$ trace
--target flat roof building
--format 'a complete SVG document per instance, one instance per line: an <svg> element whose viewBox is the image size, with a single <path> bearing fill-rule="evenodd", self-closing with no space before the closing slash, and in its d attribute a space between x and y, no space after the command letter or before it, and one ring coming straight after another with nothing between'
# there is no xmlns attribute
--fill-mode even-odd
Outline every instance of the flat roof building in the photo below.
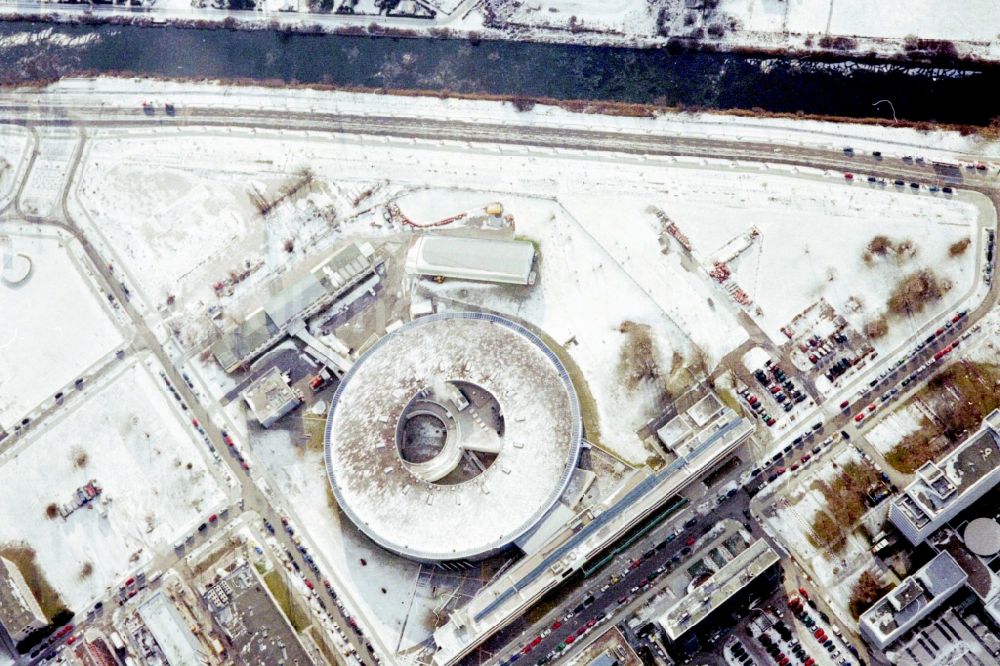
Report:
<svg viewBox="0 0 1000 666"><path fill-rule="evenodd" d="M451 613L448 622L433 633L438 649L434 656L434 666L454 665L495 632L510 622L574 571L583 567L608 546L664 505L675 494L716 465L751 435L753 428L746 419L731 412L725 419L705 423L710 431L705 437L691 437L677 451L676 458L654 473L634 475L620 490L599 503L580 512L538 552L530 554L512 565L464 605Z"/></svg>
<svg viewBox="0 0 1000 666"><path fill-rule="evenodd" d="M47 625L48 621L16 565L9 560L0 556L0 624L14 643L21 641L34 631Z"/></svg>
<svg viewBox="0 0 1000 666"><path fill-rule="evenodd" d="M535 277L533 267L535 256L535 249L532 243L524 241L432 235L422 235L417 238L406 257L405 272L410 275L435 276L457 279L523 285L533 284Z"/></svg>
<svg viewBox="0 0 1000 666"><path fill-rule="evenodd" d="M967 575L949 553L941 552L927 564L886 595L860 617L859 622L862 636L872 645L882 650L905 634L966 583Z"/></svg>
<svg viewBox="0 0 1000 666"><path fill-rule="evenodd" d="M267 428L299 405L303 401L300 393L291 387L281 372L277 367L272 367L262 376L253 383L241 394L251 411L262 427Z"/></svg>
<svg viewBox="0 0 1000 666"><path fill-rule="evenodd" d="M303 320L323 310L376 270L375 249L368 243L353 243L342 248L301 277L281 286L266 302L262 308L254 312L241 324L226 332L211 347L211 352L226 372L232 372L274 346L287 334L289 325L296 320Z"/></svg>
<svg viewBox="0 0 1000 666"><path fill-rule="evenodd" d="M890 505L889 518L913 545L917 545L981 497L1000 482L1000 410L994 410L984 419L983 426L955 450L937 462L928 462L917 470L915 479Z"/></svg>
<svg viewBox="0 0 1000 666"><path fill-rule="evenodd" d="M204 599L216 624L221 628L232 647L227 656L227 663L239 666L257 666L261 664L293 666L312 666L313 662L295 632L269 592L262 578L249 563L244 562L218 581L209 585L204 594Z"/></svg>
<svg viewBox="0 0 1000 666"><path fill-rule="evenodd" d="M161 592L157 593L139 607L138 612L150 634L156 642L169 666L193 666L209 663L209 659L197 639L180 616L174 604Z"/></svg>
<svg viewBox="0 0 1000 666"><path fill-rule="evenodd" d="M670 420L655 432L666 450L677 455L682 455L701 446L704 442L717 438L717 433L739 416L733 410L723 404L714 393L708 393L693 405ZM744 420L739 427L726 430L722 438L726 447L729 442L743 441L753 431L753 427L749 422Z"/></svg>
<svg viewBox="0 0 1000 666"><path fill-rule="evenodd" d="M763 539L759 539L728 562L703 583L665 612L657 622L669 644L680 652L688 650L688 644L698 645L698 634L704 629L711 629L713 618L731 626L728 615L733 610L744 605L748 597L758 591L771 590L779 580L780 558Z"/></svg>

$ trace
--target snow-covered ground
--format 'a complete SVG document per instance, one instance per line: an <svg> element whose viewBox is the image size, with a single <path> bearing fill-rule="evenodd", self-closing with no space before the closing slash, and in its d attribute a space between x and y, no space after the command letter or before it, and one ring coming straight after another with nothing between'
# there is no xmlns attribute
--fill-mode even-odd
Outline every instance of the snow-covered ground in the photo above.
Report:
<svg viewBox="0 0 1000 666"><path fill-rule="evenodd" d="M32 262L31 273L24 281L14 286L0 283L0 380L0 426L9 430L36 407L112 354L124 340L122 317L112 309L94 282L93 270L76 241L63 233L37 226L2 224L0 228L0 254L26 254Z"/></svg>
<svg viewBox="0 0 1000 666"><path fill-rule="evenodd" d="M865 568L870 568L874 560L870 552L870 544L855 531L850 533L842 550L836 554L815 547L808 538L815 513L826 505L826 500L814 481L831 481L848 462L862 462L861 457L853 447L845 446L832 456L828 456L800 471L794 482L783 494L785 499L775 501L776 514L765 519L766 526L793 554L795 558L806 566L817 588L824 590L824 595L842 618L850 617L848 603L852 584Z"/></svg>
<svg viewBox="0 0 1000 666"><path fill-rule="evenodd" d="M631 391L624 387L618 361L627 338L619 329L626 320L650 326L665 381L671 373L674 352L684 361L689 360L692 351L682 331L673 322L671 315L646 290L658 283L639 279L631 270L640 263L623 256L619 261L587 231L599 231L598 224L584 226L562 207L546 199L513 198L482 193L481 200L498 199L514 219L518 237L538 242L540 275L536 284L526 290L454 281L435 286L431 281L421 282L421 288L448 302L467 303L513 315L532 323L553 338L578 365L596 399L600 425L600 438L595 441L632 464L641 464L650 456L636 432L665 407L659 400L655 386L644 384ZM641 247L644 241L654 244L653 261L661 260L654 235L632 237L630 247ZM446 201L454 194L446 190L433 190L437 201ZM679 310L676 298L666 306ZM402 199L401 208L407 209L408 198Z"/></svg>
<svg viewBox="0 0 1000 666"><path fill-rule="evenodd" d="M754 318L777 345L787 341L779 330L795 316L823 297L858 330L885 311L887 298L903 276L926 267L954 284L944 299L907 320L890 319L889 333L873 343L880 352L895 349L927 321L955 306L974 284L976 252L971 249L959 258L949 258L948 245L964 238L978 239L976 206L969 203L860 184L848 185L841 181L736 173L728 170L715 174L709 183L690 172L681 172L682 183L668 192L663 207L704 257L713 257L730 241L754 228L761 234L729 264L733 278L763 312ZM908 239L916 243L916 256L903 262L890 258L864 262L865 248L875 234L887 235L896 242Z"/></svg>
<svg viewBox="0 0 1000 666"><path fill-rule="evenodd" d="M23 166L22 162L29 143L28 134L23 128L9 125L0 126L0 207L5 206L12 196L19 171Z"/></svg>
<svg viewBox="0 0 1000 666"><path fill-rule="evenodd" d="M301 527L305 527L321 555L320 565L329 564L337 575L330 578L341 595L365 605L362 615L366 625L378 632L383 644L405 650L426 639L434 629L429 609L443 600L433 597L429 590L418 589L415 583L421 566L387 553L358 531L340 511L327 502L330 492L321 451L293 445L287 432L274 429L255 436L251 450L262 462Z"/></svg>
<svg viewBox="0 0 1000 666"><path fill-rule="evenodd" d="M768 174L664 160L634 160L604 156L521 152L516 149L449 150L447 146L384 140L375 152L362 140L345 137L328 142L281 139L258 132L252 140L233 133L228 136L194 134L184 138L98 139L88 155L133 164L139 146L153 154L160 165L147 165L146 180L115 179L85 180L79 191L83 207L105 210L98 228L154 304L171 292L203 309L218 302L210 286L231 270L270 253L269 269L301 258L273 254L285 237L260 238L265 225L240 194L208 185L189 189L183 209L174 208L181 184L173 176L178 166L165 164L225 150L228 167L247 181L275 177L282 167L255 167L247 152L271 155L274 164L308 163L330 188L358 189L383 177L397 187L448 184L491 190L499 196L507 192L557 198L617 263L627 263L634 279L714 359L740 341L725 294L688 267L680 266L677 254L665 257L660 252L655 217L645 210L652 205L662 208L706 255L755 225L763 238L734 262L737 281L764 310L764 326L771 334L823 293L836 307L854 295L864 307L856 313L844 313L858 326L879 311L895 278L912 269L931 266L955 284L940 308L947 308L966 291L973 278L968 259L948 260L945 248L952 241L970 235L974 207L957 200L874 189L806 175ZM912 237L920 245L917 257L906 265L861 266L869 231L899 238ZM212 224L205 223L215 197L232 202ZM881 344L891 347L910 324L893 328ZM162 240L157 229L180 218L184 222ZM769 288L786 281L792 274L795 293ZM90 165L113 169L116 165L96 159ZM144 248L146 238L159 252ZM804 220L810 232L799 234Z"/></svg>
<svg viewBox="0 0 1000 666"><path fill-rule="evenodd" d="M924 415L914 403L908 402L883 418L864 435L866 439L880 454L885 455L901 441L906 436L915 432L920 429L920 422Z"/></svg>
<svg viewBox="0 0 1000 666"><path fill-rule="evenodd" d="M159 20L237 20L242 23L274 25L335 31L346 28L356 31L371 24L429 37L451 36L509 40L661 47L671 38L684 38L726 49L795 50L799 52L833 52L845 55L875 53L888 56L906 55L913 39L954 41L957 53L994 61L1000 57L996 27L1000 22L1000 8L990 0L971 0L942 8L935 0L884 0L875 3L862 0L725 0L688 6L687 0L487 0L479 4L466 0L430 0L438 12L434 19L399 16L403 14L427 16L422 2L403 0L388 17L374 0L336 0L332 7L351 6L355 14L310 13L308 0L258 0L258 11L226 12L211 8L210 3L185 0L157 0L142 9ZM0 13L78 15L83 8L72 4L0 0ZM95 33L80 37L33 30L7 35L0 43L19 44L53 42L68 45L101 38ZM127 7L108 7L101 15L130 15Z"/></svg>
<svg viewBox="0 0 1000 666"><path fill-rule="evenodd" d="M86 401L39 426L0 459L0 503L5 517L0 523L0 543L24 543L35 550L40 569L70 608L80 610L157 556L173 549L174 543L224 504L226 495L206 460L207 451L174 402L165 393L154 362L131 358L96 386L90 387ZM69 503L77 489L93 479L104 491L98 500L64 518L47 518L47 505ZM84 574L83 567L89 563L93 572Z"/></svg>

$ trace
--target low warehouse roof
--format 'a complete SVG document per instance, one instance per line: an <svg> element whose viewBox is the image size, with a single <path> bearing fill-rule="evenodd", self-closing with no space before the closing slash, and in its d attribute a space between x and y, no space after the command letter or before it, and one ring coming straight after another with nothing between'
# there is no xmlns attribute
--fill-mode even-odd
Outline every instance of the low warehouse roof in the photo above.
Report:
<svg viewBox="0 0 1000 666"><path fill-rule="evenodd" d="M428 235L418 237L408 255L406 261L406 273L413 275L442 276L448 278L525 285L532 283L532 271L535 253L534 245L527 241L505 240Z"/></svg>

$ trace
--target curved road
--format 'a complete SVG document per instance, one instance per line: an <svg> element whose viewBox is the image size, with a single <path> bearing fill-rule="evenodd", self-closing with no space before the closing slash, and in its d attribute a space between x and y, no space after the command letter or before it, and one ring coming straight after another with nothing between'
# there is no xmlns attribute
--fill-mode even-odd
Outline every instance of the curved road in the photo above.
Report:
<svg viewBox="0 0 1000 666"><path fill-rule="evenodd" d="M327 113L310 110L232 108L233 102L219 97L219 105L177 106L177 115L166 116L160 107L150 115L134 104L84 103L71 105L59 102L58 95L13 91L0 103L0 123L27 126L71 126L81 128L82 141L74 156L62 197L61 219L23 218L59 226L77 237L136 326L141 341L160 358L172 382L206 428L217 451L227 449L204 409L122 290L106 261L71 220L64 204L81 155L88 128L233 127L381 136L422 140L524 146L546 149L595 151L612 155L696 157L729 160L740 160L860 173L892 181L897 179L927 185L951 184L961 189L977 191L988 197L995 207L1000 203L994 177L980 171L964 171L960 182L938 174L930 167L890 158L876 160L870 156L850 156L837 149L801 145L773 144L758 140L741 141L730 137L693 136L687 137L619 129L612 131L593 128L566 128L510 123L458 121L410 117ZM243 472L233 457L221 454L242 481L246 504L278 526L280 517L257 486ZM1000 287L994 283L987 298L968 315L966 326L973 324L996 303ZM850 416L835 415L827 426L838 429ZM357 650L369 666L373 663L363 649ZM31 168L37 153L32 154L26 173ZM362 646L348 629L356 648ZM21 189L28 179L22 174Z"/></svg>

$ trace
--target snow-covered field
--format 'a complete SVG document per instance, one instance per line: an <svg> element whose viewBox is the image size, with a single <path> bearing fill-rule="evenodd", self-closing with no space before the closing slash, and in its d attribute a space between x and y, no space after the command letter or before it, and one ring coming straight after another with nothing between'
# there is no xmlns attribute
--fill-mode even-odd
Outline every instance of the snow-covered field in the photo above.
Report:
<svg viewBox="0 0 1000 666"><path fill-rule="evenodd" d="M4 206L12 195L17 177L25 151L29 145L28 136L24 129L16 126L6 125L0 127L0 207Z"/></svg>
<svg viewBox="0 0 1000 666"><path fill-rule="evenodd" d="M15 286L0 283L0 352L0 426L9 430L38 405L114 352L123 341L121 318L111 309L93 281L92 270L77 242L62 233L34 226L5 224L0 226L0 253L27 254L31 259L32 269L26 280Z"/></svg>
<svg viewBox="0 0 1000 666"><path fill-rule="evenodd" d="M0 521L0 543L25 543L36 551L39 567L70 608L80 610L150 561L156 554L172 551L174 542L194 528L227 500L224 491L205 461L206 451L187 420L165 392L153 361L135 359L125 362L97 386L90 387L86 401L39 426L0 460L0 502L5 520ZM77 489L93 479L104 491L98 500L66 517L46 518L47 505L69 503ZM90 574L81 573L87 563L93 567Z"/></svg>
<svg viewBox="0 0 1000 666"><path fill-rule="evenodd" d="M827 456L799 473L793 485L783 493L787 501L779 499L774 505L778 513L765 519L767 527L793 554L795 558L807 566L816 586L823 591L842 618L849 618L848 603L852 583L865 568L870 568L874 560L870 552L870 544L855 531L851 532L843 549L837 553L827 552L814 546L808 538L814 514L825 506L826 500L814 482L818 480L831 481L848 462L861 462L861 457L853 447L845 446L831 456Z"/></svg>
<svg viewBox="0 0 1000 666"><path fill-rule="evenodd" d="M866 439L880 454L885 455L905 437L920 429L920 422L923 414L914 403L908 402L883 418L864 435Z"/></svg>
<svg viewBox="0 0 1000 666"><path fill-rule="evenodd" d="M646 286L658 284L639 280L631 270L642 262L617 259L588 232L601 230L599 224L586 225L570 216L564 208L549 200L499 196L506 213L514 217L518 237L537 241L541 257L538 282L531 288L514 290L498 286L450 281L438 286L426 280L420 287L445 300L445 310L450 302L473 304L522 318L551 336L579 366L596 400L600 424L600 438L597 442L632 464L642 464L650 455L637 435L637 430L666 407L658 401L655 386L641 385L631 392L622 385L619 361L626 336L618 329L626 320L650 326L665 379L671 372L674 353L689 361L692 351L684 335L661 305L647 291ZM644 240L654 245L653 261L667 263L657 249L655 233L646 238L634 237L629 247L640 247ZM455 194L449 190L434 190L436 201L446 201ZM485 192L479 197L487 202L496 197ZM406 210L408 197L403 199L400 206ZM676 300L666 306L677 308Z"/></svg>
<svg viewBox="0 0 1000 666"><path fill-rule="evenodd" d="M996 28L1000 23L1000 8L990 0L976 0L944 8L933 0L885 0L875 3L864 0L721 0L714 9L704 8L702 2L688 7L685 0L617 0L606 2L595 0L533 0L526 2L492 0L491 5L500 22L528 28L529 39L568 41L570 34L578 41L588 41L656 43L670 37L694 37L729 46L769 48L794 47L806 51L821 46L820 37L848 37L862 42L853 45L859 52L869 48L888 55L900 52L907 37L958 42L961 50L992 58L1000 55Z"/></svg>
<svg viewBox="0 0 1000 666"><path fill-rule="evenodd" d="M971 248L959 258L949 258L948 245L964 238L978 239L976 206L971 203L882 188L827 179L790 178L785 175L741 174L726 170L714 175L710 182L684 171L687 182L668 191L664 207L702 256L711 257L728 242L755 227L761 235L729 265L735 281L764 312L755 319L778 345L788 341L778 330L820 298L825 299L857 329L884 312L888 296L902 277L921 268L930 268L954 284L943 300L908 320L890 319L889 334L874 343L879 351L893 350L928 320L954 307L967 293L976 279L975 257L979 254ZM916 254L911 260L877 259L867 264L863 258L866 246L876 234L883 234L898 242L908 238L916 244Z"/></svg>

